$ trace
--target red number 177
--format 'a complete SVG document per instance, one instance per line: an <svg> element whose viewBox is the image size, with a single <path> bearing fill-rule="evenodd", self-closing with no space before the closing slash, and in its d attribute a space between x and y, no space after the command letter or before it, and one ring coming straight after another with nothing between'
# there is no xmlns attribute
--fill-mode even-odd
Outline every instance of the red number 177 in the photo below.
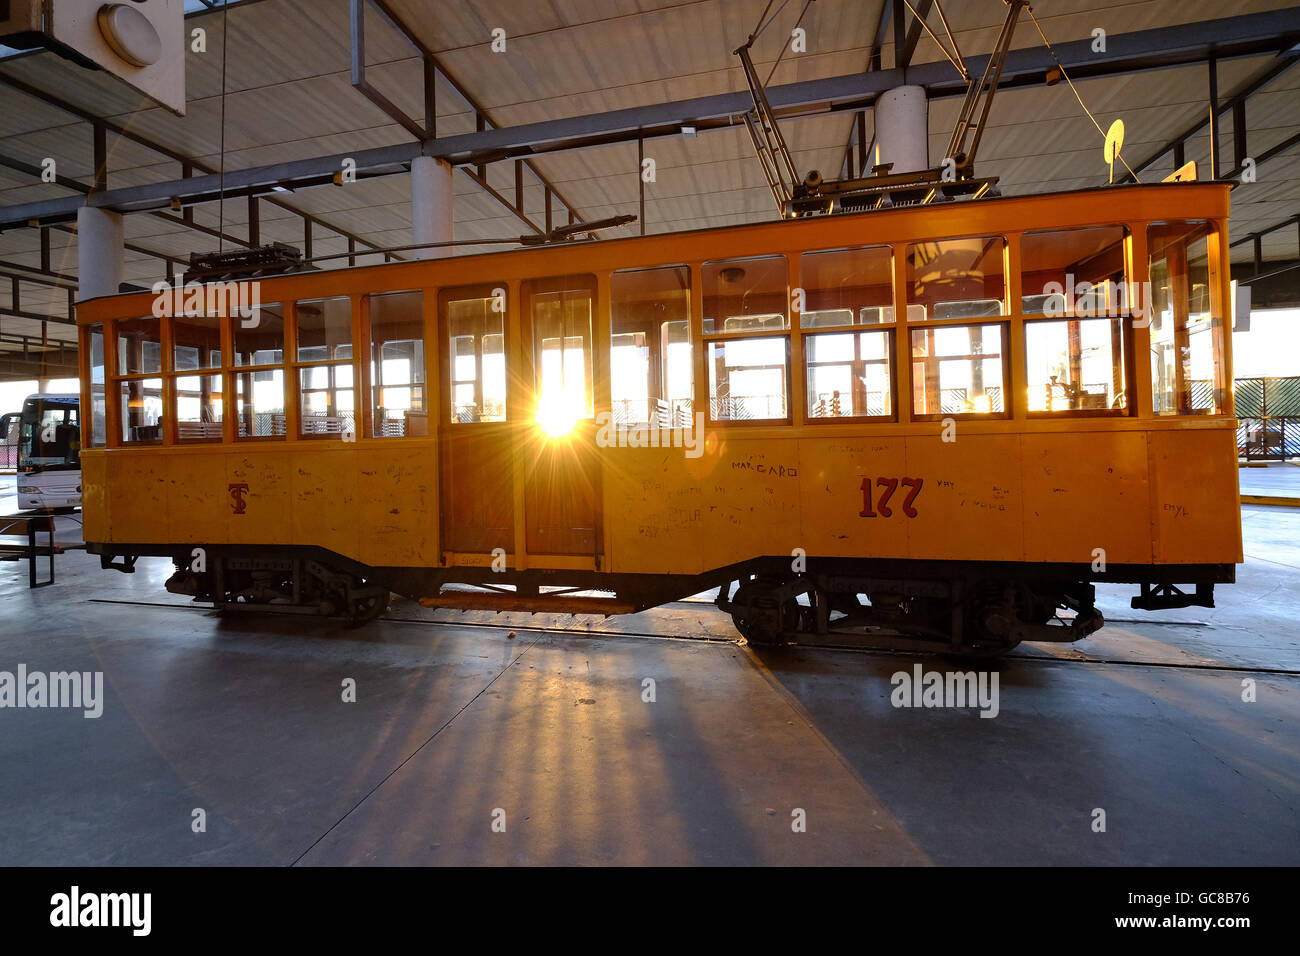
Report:
<svg viewBox="0 0 1300 956"><path fill-rule="evenodd" d="M892 478L880 477L875 480L875 484L884 490L880 497L874 511L872 505L873 480L868 477L863 479L860 487L863 494L863 510L859 512L861 517L872 518L879 516L887 518L893 516L893 511L889 506L889 502L900 484L909 489L902 505L903 513L910 518L917 517L917 512L913 504L923 484L923 478Z"/></svg>

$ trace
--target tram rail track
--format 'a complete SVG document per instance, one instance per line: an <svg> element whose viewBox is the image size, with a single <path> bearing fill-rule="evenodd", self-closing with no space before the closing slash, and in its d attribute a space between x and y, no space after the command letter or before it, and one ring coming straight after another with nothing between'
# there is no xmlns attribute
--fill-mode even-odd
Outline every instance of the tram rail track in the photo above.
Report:
<svg viewBox="0 0 1300 956"><path fill-rule="evenodd" d="M586 628L549 625L485 622L462 622L383 615L374 621L406 625L447 626L540 634L610 638L626 637L708 644L729 644L745 646L740 638L674 635L642 631L603 631ZM987 665L1000 660L1052 665L1080 665L1084 664L1194 671L1219 671L1276 676L1300 676L1300 669L1272 668L1226 663L1202 663L1138 660L1096 657L1090 655L1065 657L1010 653L991 660L965 659L963 663ZM828 651L890 657L945 657L942 651L906 650L868 646L854 642L819 641L799 643L776 649L762 649L763 653L786 653L799 650ZM92 597L87 603L159 608L189 612L214 610L206 606ZM712 602L684 601L672 603L712 606ZM331 616L323 619L342 621L340 617ZM1133 622L1169 624L1182 622ZM256 614L251 607L246 613Z"/></svg>

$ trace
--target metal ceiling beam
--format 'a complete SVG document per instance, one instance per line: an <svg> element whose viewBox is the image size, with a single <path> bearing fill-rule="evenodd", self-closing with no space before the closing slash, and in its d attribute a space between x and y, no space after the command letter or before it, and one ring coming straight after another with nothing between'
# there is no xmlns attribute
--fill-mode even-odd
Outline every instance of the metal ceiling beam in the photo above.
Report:
<svg viewBox="0 0 1300 956"><path fill-rule="evenodd" d="M386 0L350 0L351 46L351 84L417 140L426 141L436 138L435 86L439 76L474 114L478 131L498 127L486 109L443 65L432 50L406 24ZM424 118L422 123L406 114L366 80L364 11L367 4L371 4L420 56L422 62ZM461 171L535 233L541 234L545 231L525 214L521 203L517 205L488 185L485 166L477 163L477 170L462 165ZM563 205L573 220L583 221L572 204L542 173L531 161L524 160L524 165L542 187Z"/></svg>
<svg viewBox="0 0 1300 956"><path fill-rule="evenodd" d="M204 234L242 246L254 246L256 242L226 233L194 222L191 216L177 216L158 211L151 214L156 217ZM42 168L7 154L0 154L0 166L26 173L40 179L43 172ZM86 196L103 187L85 183L56 173L55 182L59 185ZM97 173L97 178L104 178Z"/></svg>
<svg viewBox="0 0 1300 956"><path fill-rule="evenodd" d="M1207 108L1207 114L1150 154L1142 161L1133 167L1133 172L1139 175L1172 151L1175 157L1175 168L1182 167L1185 158L1184 151L1186 142L1211 125L1211 111L1220 115L1231 112L1234 117L1234 139L1238 139L1236 133L1245 131L1245 104L1250 97L1294 67L1300 60L1300 55L1291 52L1286 58L1272 64L1245 83L1227 99L1217 103L1217 110ZM1237 169L1222 178L1231 178L1235 175L1240 175L1242 161L1249 154L1243 151L1243 144L1238 142L1234 151ZM1122 183L1135 182L1133 174L1127 173L1118 181ZM1257 165L1261 158L1255 157Z"/></svg>
<svg viewBox="0 0 1300 956"><path fill-rule="evenodd" d="M438 157L458 165L475 165L526 156L679 133L684 122L701 131L729 126L752 105L749 92L738 92L464 134L226 172L226 195L266 193L278 185L295 189L331 181L346 157L355 161L358 169L381 175L401 171L418 154ZM1300 42L1300 7L1109 36L1105 53L1092 52L1092 38L1057 45L1057 55L1075 80L1118 75L1205 62L1212 53L1218 60L1278 53ZM883 70L783 85L766 91L780 118L866 108L880 93L904 83L925 86L931 99L966 94L966 84L947 60L896 70ZM149 210L167 204L173 196L188 204L216 196L221 177L208 175L107 191L90 197L89 204L121 211ZM1055 62L1046 48L1013 49L1006 59L999 90L1041 85ZM82 202L79 196L0 208L0 227L70 217ZM965 63L970 74L981 75L989 56L966 57Z"/></svg>
<svg viewBox="0 0 1300 956"><path fill-rule="evenodd" d="M191 170L198 169L207 174L217 173L212 167L104 118L100 117L51 93L4 72L0 72L0 83L54 107L91 125L97 141L107 132L137 144L182 165L183 181ZM346 230L338 228L325 221L297 209L283 201L268 198L266 201L306 220L313 221L344 238L355 241L374 249L378 247ZM69 221L75 218L75 208L70 215L50 217L49 221ZM185 225L192 225L192 218L186 216Z"/></svg>

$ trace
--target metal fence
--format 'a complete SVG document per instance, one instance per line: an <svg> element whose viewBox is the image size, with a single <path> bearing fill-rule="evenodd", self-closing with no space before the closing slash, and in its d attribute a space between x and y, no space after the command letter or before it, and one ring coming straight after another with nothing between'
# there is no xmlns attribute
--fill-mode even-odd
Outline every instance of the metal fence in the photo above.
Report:
<svg viewBox="0 0 1300 956"><path fill-rule="evenodd" d="M1300 377L1235 379L1234 398L1236 414L1239 421L1237 440L1239 457L1249 460L1283 460L1300 456Z"/></svg>

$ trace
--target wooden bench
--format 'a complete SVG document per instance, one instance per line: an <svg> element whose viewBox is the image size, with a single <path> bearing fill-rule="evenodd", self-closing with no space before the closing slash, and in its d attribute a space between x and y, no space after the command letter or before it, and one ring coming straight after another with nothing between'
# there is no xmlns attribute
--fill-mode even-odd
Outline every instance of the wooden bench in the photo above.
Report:
<svg viewBox="0 0 1300 956"><path fill-rule="evenodd" d="M20 560L25 556L29 564L29 588L33 589L55 583L54 557L58 553L62 553L65 549L55 543L54 536L55 529L53 516L43 513L27 513L0 517L0 560ZM37 583L37 556L49 555L49 577L47 581ZM37 533L46 533L48 542L38 546L36 538ZM26 539L25 545L20 542L24 535Z"/></svg>

